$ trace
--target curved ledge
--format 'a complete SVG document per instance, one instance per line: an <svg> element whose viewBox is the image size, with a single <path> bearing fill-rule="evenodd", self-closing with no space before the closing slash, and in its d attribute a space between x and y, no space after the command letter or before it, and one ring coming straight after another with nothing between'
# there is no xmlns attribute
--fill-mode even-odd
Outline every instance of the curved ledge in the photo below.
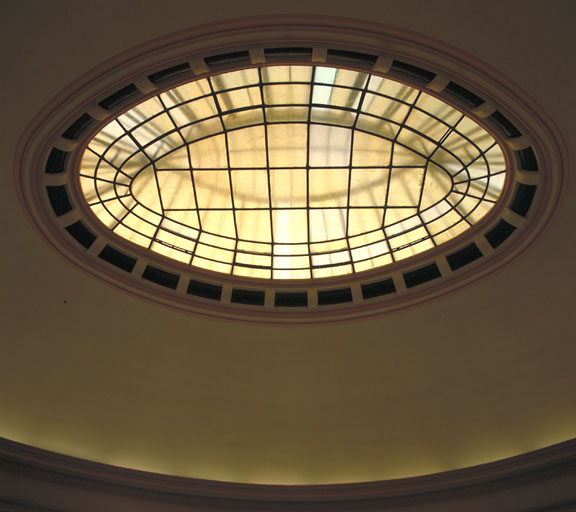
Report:
<svg viewBox="0 0 576 512"><path fill-rule="evenodd" d="M167 506L161 510L172 510L172 506L183 505L191 506L217 505L225 510L243 508L254 510L320 510L329 503L332 510L378 509L387 510L391 507L410 505L410 510L422 511L441 506L443 511L460 510L472 511L479 510L540 510L544 507L576 504L576 439L508 459L469 468L413 478L352 484L297 486L246 484L231 483L169 476L116 467L58 454L0 438L0 470L5 475L0 481L0 493L6 503L56 507L71 494L80 492L80 503L86 506L77 511L92 510L90 504L123 498L130 506L137 506L140 500L152 500ZM22 494L22 486L30 491L38 489L28 494Z"/></svg>

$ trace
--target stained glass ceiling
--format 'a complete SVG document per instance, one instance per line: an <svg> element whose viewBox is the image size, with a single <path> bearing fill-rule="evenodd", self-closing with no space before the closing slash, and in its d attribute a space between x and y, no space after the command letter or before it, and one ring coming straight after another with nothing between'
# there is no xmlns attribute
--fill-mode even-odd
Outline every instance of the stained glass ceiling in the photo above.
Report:
<svg viewBox="0 0 576 512"><path fill-rule="evenodd" d="M128 241L185 264L227 274L257 278L306 279L351 274L391 264L443 244L467 230L487 214L501 195L506 173L503 152L493 137L473 120L430 94L387 78L349 70L316 66L273 66L230 72L197 80L152 97L110 122L88 143L79 168L82 191L94 215L114 233Z"/></svg>

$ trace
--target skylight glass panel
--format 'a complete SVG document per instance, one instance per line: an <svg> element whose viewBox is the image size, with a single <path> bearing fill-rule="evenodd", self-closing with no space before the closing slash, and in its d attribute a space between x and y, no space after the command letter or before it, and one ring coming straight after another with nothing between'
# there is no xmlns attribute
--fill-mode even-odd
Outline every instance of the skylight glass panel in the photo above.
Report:
<svg viewBox="0 0 576 512"><path fill-rule="evenodd" d="M483 218L500 197L505 181L505 160L501 149L488 131L458 110L427 93L388 78L327 66L283 65L234 71L184 84L144 101L107 124L88 144L80 165L80 184L86 200L95 216L118 236L182 264L231 275L267 279L310 279L350 274L381 267L428 250L453 239Z"/></svg>

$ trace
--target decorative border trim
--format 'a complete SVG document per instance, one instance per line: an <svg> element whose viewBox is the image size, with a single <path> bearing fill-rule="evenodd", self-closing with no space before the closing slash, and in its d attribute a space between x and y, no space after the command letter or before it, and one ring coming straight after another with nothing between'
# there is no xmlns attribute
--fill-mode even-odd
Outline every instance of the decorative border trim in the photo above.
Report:
<svg viewBox="0 0 576 512"><path fill-rule="evenodd" d="M571 494L571 499L576 499L576 439L510 458L473 467L429 475L393 480L348 484L316 485L270 485L230 483L164 475L106 465L59 454L0 438L0 468L17 465L19 475L32 472L34 477L39 480L56 479L66 484L67 488L95 486L98 491L130 496L134 498L150 497L151 492L156 499L171 501L176 498L212 498L224 504L234 502L252 502L256 507L262 503L297 502L299 507L331 503L343 510L358 510L358 502L370 500L372 504L389 504L393 498L395 505L406 503L421 505L439 497L446 499L461 498L462 493L473 498L479 492L486 495L520 487L517 504L521 503L522 494L532 482L546 482L545 474L549 480L563 479L564 485ZM533 500L534 496L528 491L528 499ZM535 505L531 500L525 504Z"/></svg>
<svg viewBox="0 0 576 512"><path fill-rule="evenodd" d="M18 193L25 210L37 231L54 250L93 276L138 297L180 311L247 322L303 324L342 321L381 315L426 302L468 285L511 262L536 241L548 225L566 188L567 150L561 134L544 112L520 89L484 63L458 49L414 33L375 23L330 17L278 16L252 18L197 27L139 45L98 66L65 89L40 112L22 135L17 150L15 173ZM510 175L500 200L485 218L459 236L441 246L393 264L357 274L312 280L286 281L241 278L198 269L147 251L105 230L85 204L74 173L81 156L81 148L106 121L153 95L206 74L270 63L299 63L303 61L356 69L391 77L435 95L464 112L491 132L504 150Z"/></svg>

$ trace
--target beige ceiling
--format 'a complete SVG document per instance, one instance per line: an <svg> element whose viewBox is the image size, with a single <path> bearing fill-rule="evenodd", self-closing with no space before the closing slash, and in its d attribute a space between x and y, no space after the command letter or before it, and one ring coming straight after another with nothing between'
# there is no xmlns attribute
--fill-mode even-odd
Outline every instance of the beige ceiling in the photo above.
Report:
<svg viewBox="0 0 576 512"><path fill-rule="evenodd" d="M491 277L433 303L379 319L333 326L259 327L191 317L139 301L84 275L50 250L30 226L17 200L12 175L12 161L18 137L38 110L73 79L113 55L142 41L204 22L257 14L302 13L359 17L410 28L463 48L505 73L536 99L558 124L572 151L576 146L573 51L576 4L569 1L401 2L297 0L281 4L265 1L199 3L187 1L10 1L0 3L3 101L0 201L3 234L0 363L0 436L70 455L134 468L202 478L243 482L312 484L386 479L454 469L522 453L576 437L576 357L575 312L576 186L573 179L550 230L523 257Z"/></svg>

